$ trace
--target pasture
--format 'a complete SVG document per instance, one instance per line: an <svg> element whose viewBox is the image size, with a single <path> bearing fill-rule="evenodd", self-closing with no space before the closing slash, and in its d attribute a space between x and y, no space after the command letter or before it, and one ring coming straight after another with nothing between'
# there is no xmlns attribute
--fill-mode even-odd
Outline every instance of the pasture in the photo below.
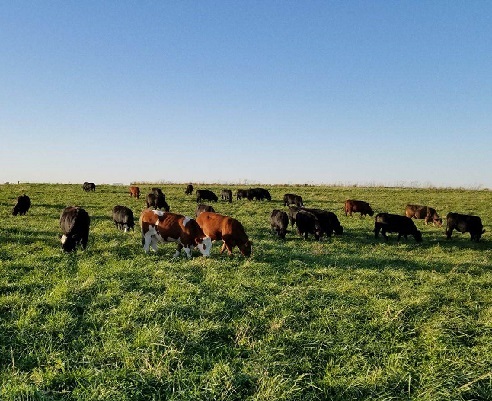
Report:
<svg viewBox="0 0 492 401"><path fill-rule="evenodd" d="M253 244L253 256L244 259L235 247L233 257L219 253L220 244L216 243L208 260L195 251L193 259L172 259L176 244L161 244L157 253L143 253L138 222L134 232L117 231L111 219L111 209L118 204L131 207L137 220L152 185L140 185L141 199L130 198L126 186L97 185L96 192L83 192L81 184L0 185L0 400L429 400L492 400L492 192L484 190L334 187L315 186L267 186L273 201L240 201L212 203L216 211L241 220ZM387 243L373 235L374 217L346 217L341 210L346 198L368 200L375 211L403 214L407 202L434 206L443 219L449 211L480 215L486 231L479 243L470 242L470 235L454 232L452 240L445 240L445 221L440 229L415 220L424 237L419 245L411 237L398 243L393 233ZM285 210L281 197L288 192L302 195L305 205L335 211L346 233L319 241L302 239L292 228L283 242L270 232L269 215L274 208ZM86 250L65 255L61 250L59 220L62 209L70 204L84 207L91 216L90 242ZM161 187L173 212L194 216L196 199L184 194L185 185L155 185ZM26 216L11 216L16 198L26 192L33 204ZM218 196L224 186L235 191L246 186L195 185L195 189L212 189Z"/></svg>

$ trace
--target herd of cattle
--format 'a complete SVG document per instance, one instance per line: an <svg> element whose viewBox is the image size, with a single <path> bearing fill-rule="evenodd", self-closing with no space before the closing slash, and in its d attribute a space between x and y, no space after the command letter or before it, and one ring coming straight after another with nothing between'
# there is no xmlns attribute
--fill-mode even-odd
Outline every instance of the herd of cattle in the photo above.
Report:
<svg viewBox="0 0 492 401"><path fill-rule="evenodd" d="M154 188L145 198L147 208L140 213L139 221L142 232L142 243L145 253L151 248L156 252L158 242L177 242L177 248L174 256L178 257L183 249L189 259L192 255L193 248L197 248L203 256L209 256L213 241L222 240L223 244L220 253L226 250L231 255L234 247L238 247L242 255L246 257L250 256L252 251L252 243L249 239L242 224L234 218L216 213L213 206L201 203L204 201L217 202L219 198L214 192L206 189L195 190L197 205L194 218L170 212L170 208L164 194L160 188ZM317 241L324 235L328 237L343 234L343 228L336 214L328 210L305 207L301 196L294 194L284 194L283 205L288 207L287 211L275 209L270 213L270 227L280 238L285 239L289 224L296 227L297 233L307 239L311 233ZM405 209L405 215L386 213L378 213L374 219L374 233L376 238L381 234L387 240L387 233L398 233L398 242L402 236L406 239L409 234L418 242L422 242L422 234L417 228L412 219L423 219L426 224L431 223L441 228L442 220L433 207L408 204ZM63 210L60 217L61 239L63 251L70 252L75 250L79 244L85 250L89 239L90 216L82 207L70 206ZM469 232L472 240L478 242L485 231L480 217L452 212L446 215L446 238L450 239L454 229L462 233ZM112 219L117 228L124 231L134 230L135 222L132 210L125 206L115 205L112 212ZM358 213L362 216L373 216L374 212L368 202L357 200L346 200L344 206L345 215L350 217L354 213ZM237 189L236 199L261 200L272 200L269 191L263 188ZM25 194L18 197L12 215L25 215L31 206L31 199ZM221 200L232 202L232 190L226 189L221 192ZM129 192L131 197L140 198L140 187L130 185ZM85 182L82 187L84 191L96 191L95 183ZM192 195L194 188L190 183L185 190L185 195Z"/></svg>

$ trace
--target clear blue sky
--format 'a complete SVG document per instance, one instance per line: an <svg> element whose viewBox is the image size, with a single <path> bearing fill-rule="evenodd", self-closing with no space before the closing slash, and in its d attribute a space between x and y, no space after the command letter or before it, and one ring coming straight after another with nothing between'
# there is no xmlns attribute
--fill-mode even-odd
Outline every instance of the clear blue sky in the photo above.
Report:
<svg viewBox="0 0 492 401"><path fill-rule="evenodd" d="M396 185L407 184L466 187L492 187L492 1L199 1L83 1L5 1L0 3L0 182L63 182L128 183L132 181L300 183L346 183Z"/></svg>

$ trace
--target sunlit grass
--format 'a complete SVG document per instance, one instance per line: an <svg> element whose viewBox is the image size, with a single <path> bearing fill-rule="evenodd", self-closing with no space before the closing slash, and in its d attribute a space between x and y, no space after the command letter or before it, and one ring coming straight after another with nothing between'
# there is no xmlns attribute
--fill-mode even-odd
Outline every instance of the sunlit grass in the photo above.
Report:
<svg viewBox="0 0 492 401"><path fill-rule="evenodd" d="M210 258L173 259L175 244L161 245L157 254L144 255L138 224L133 233L118 232L111 221L111 208L118 203L130 207L137 218L144 206L143 199L130 198L125 187L99 185L95 193L84 193L80 185L0 185L0 399L169 400L323 400L397 399L408 400L463 400L492 398L492 287L490 234L492 217L490 192L441 189L318 187L267 187L272 195L272 202L232 201L213 204L216 211L240 219L253 242L253 256L244 259L235 248L233 257L219 253L220 245L215 244ZM346 197L369 201L376 212L402 213L407 202L434 205L443 218L449 210L480 215L487 231L479 244L471 242L468 234L454 233L450 242L445 239L444 230L415 221L425 240L419 245L411 237L398 243L394 234L387 243L373 237L373 218L347 217L341 211ZM286 192L301 194L307 206L324 208L336 212L346 233L317 242L300 238L292 227L284 242L270 232L269 215L274 208L283 209L282 196ZM64 206L77 203L88 211L92 219L88 250L65 255L60 248L58 219ZM193 216L196 205L194 196L184 196L184 185L161 185L172 211ZM31 197L32 207L27 216L10 216L15 197L24 192ZM206 187L220 193L222 186L211 185ZM141 186L143 195L153 185Z"/></svg>

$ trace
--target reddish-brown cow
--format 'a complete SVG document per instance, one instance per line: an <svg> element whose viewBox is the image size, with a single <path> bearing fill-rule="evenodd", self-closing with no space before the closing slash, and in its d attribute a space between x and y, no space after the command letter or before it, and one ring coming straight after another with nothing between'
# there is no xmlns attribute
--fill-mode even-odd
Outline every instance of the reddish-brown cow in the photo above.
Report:
<svg viewBox="0 0 492 401"><path fill-rule="evenodd" d="M200 226L205 234L213 240L223 240L223 245L220 252L222 253L226 248L230 256L235 245L238 247L242 255L247 257L251 255L252 244L249 240L241 223L237 220L231 217L211 212L203 212L196 218L197 222Z"/></svg>
<svg viewBox="0 0 492 401"><path fill-rule="evenodd" d="M373 217L374 213L368 202L357 200L347 200L346 199L344 208L345 214L345 215L350 214L348 215L352 216L352 213L356 213L358 212L363 216L368 214Z"/></svg>
<svg viewBox="0 0 492 401"><path fill-rule="evenodd" d="M130 186L129 190L130 196L130 197L134 197L138 199L139 199L140 195L140 190L138 186Z"/></svg>
<svg viewBox="0 0 492 401"><path fill-rule="evenodd" d="M433 225L440 227L442 226L442 220L439 216L434 208L426 206L407 204L405 209L405 213L406 217L418 219L424 219L426 225L432 221Z"/></svg>

